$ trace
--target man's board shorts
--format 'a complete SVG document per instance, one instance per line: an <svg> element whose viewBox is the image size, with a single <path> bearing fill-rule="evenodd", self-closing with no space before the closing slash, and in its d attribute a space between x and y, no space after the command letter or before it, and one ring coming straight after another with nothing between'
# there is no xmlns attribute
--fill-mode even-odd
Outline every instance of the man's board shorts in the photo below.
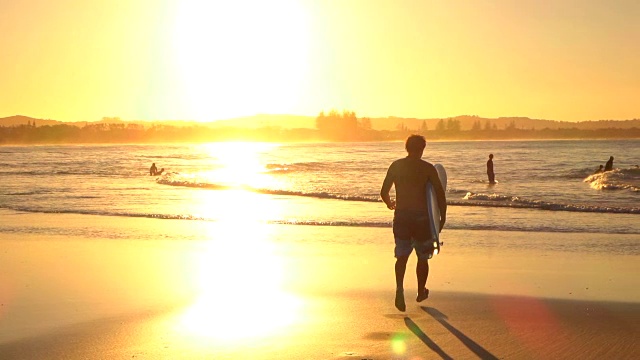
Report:
<svg viewBox="0 0 640 360"><path fill-rule="evenodd" d="M396 258L410 255L414 248L419 259L428 259L432 257L434 251L433 240L431 234L427 211L405 210L395 210L393 222L393 231L395 242L394 254Z"/></svg>

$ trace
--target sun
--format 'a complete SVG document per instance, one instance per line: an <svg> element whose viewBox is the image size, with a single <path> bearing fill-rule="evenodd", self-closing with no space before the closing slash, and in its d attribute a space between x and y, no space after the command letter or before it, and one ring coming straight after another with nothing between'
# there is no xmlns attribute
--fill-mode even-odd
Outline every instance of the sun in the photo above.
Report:
<svg viewBox="0 0 640 360"><path fill-rule="evenodd" d="M299 2L292 0L236 0L232 1L204 0L185 0L178 3L173 38L174 48L177 56L180 75L191 113L196 119L204 121L263 113L289 113L295 105L307 71L309 38L306 11Z"/></svg>

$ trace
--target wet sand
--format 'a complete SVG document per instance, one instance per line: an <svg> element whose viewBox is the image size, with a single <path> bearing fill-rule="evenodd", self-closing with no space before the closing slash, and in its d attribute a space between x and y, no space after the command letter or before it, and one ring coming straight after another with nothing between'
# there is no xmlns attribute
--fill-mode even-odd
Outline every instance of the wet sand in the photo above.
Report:
<svg viewBox="0 0 640 360"><path fill-rule="evenodd" d="M56 214L48 215L18 214L10 221L23 221L49 228L45 233L2 233L0 262L0 359L240 359L414 359L505 358L509 359L632 358L640 352L640 293L638 256L585 254L560 251L520 250L498 246L483 250L462 245L476 239L522 237L523 242L533 242L540 234L447 230L444 252L431 261L430 298L419 304L415 302L415 258L410 260L405 281L407 310L404 314L393 307L393 262L390 229L276 225L260 225L253 240L217 241L227 236L232 225L149 219L126 219L98 220L93 216ZM167 236L153 241L135 239L135 233L151 228ZM75 236L70 229L89 225L95 229L95 237ZM121 240L102 237L113 232L124 234ZM572 234L544 234L571 240ZM176 240L180 233L191 240ZM199 240L192 234L206 234Z"/></svg>

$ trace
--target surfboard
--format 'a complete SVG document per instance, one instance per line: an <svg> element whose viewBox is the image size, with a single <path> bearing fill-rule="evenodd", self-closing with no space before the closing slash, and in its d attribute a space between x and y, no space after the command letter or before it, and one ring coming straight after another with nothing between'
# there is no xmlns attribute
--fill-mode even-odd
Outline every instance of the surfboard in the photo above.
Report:
<svg viewBox="0 0 640 360"><path fill-rule="evenodd" d="M427 184L426 198L427 196L428 220L430 222L431 236L434 242L434 256L440 252L442 243L440 241L440 212L437 197L432 183L429 181ZM440 164L435 164L434 166L438 173L439 178L444 190L446 191L447 181L447 175L444 167Z"/></svg>

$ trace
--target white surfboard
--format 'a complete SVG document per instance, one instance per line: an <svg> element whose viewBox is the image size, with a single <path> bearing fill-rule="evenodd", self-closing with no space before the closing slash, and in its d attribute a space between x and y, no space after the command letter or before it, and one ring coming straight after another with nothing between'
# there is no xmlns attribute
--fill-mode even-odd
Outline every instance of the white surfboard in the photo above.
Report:
<svg viewBox="0 0 640 360"><path fill-rule="evenodd" d="M440 212L436 193L431 182L428 182L426 195L427 197L427 205L431 231L431 238L433 239L435 248L434 255L438 253L440 249L440 240L439 236L440 230ZM434 166L438 173L439 178L444 190L446 191L447 181L447 175L444 167L440 164L435 164Z"/></svg>

